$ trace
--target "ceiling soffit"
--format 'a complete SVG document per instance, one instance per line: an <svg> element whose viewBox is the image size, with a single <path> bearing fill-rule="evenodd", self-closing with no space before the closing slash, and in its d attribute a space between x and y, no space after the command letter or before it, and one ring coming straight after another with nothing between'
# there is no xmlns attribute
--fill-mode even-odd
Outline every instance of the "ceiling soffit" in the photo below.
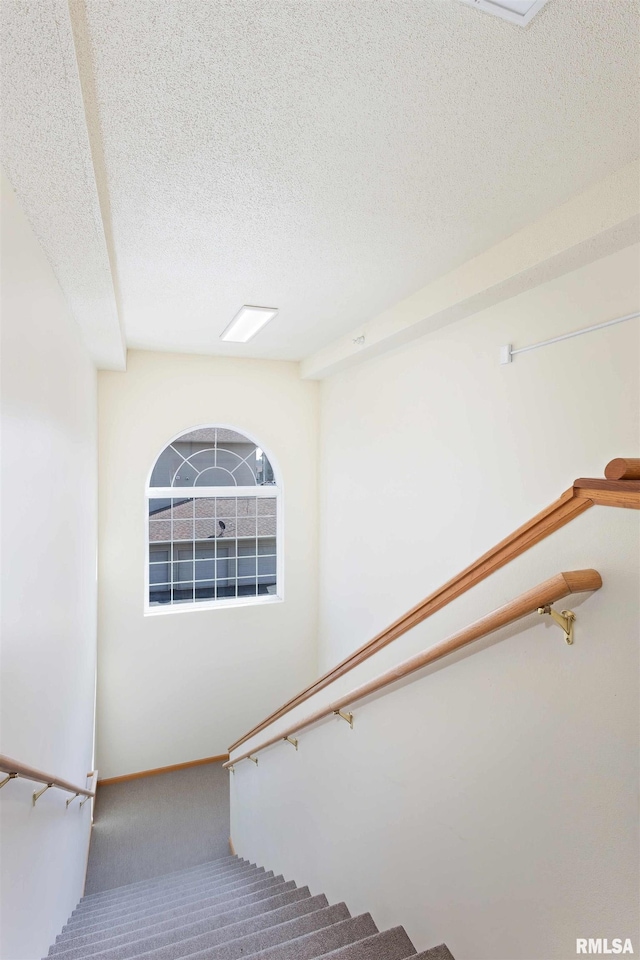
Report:
<svg viewBox="0 0 640 960"><path fill-rule="evenodd" d="M3 0L1 12L3 167L52 266L88 348L99 367L123 369L125 360L124 341L120 326L110 262L87 128L67 0Z"/></svg>

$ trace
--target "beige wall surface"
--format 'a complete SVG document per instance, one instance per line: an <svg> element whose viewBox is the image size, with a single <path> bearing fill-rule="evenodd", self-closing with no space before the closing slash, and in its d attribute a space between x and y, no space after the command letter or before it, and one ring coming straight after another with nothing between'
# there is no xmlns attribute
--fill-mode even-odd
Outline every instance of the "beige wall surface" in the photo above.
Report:
<svg viewBox="0 0 640 960"><path fill-rule="evenodd" d="M81 785L92 766L96 643L97 423L95 371L55 278L8 182L2 178L2 628L0 698L0 753ZM51 789L32 807L31 796L37 785L18 778L0 791L2 909L0 957L12 960L31 960L45 955L82 894L90 827L90 805L65 807L69 794Z"/></svg>
<svg viewBox="0 0 640 960"><path fill-rule="evenodd" d="M634 320L515 357L511 365L499 365L500 345L511 343L515 349L638 310L639 254L636 245L433 334L412 345L323 383L321 412L320 669L324 671L553 500L579 476L603 476L604 465L614 456L640 456L638 385L640 320Z"/></svg>
<svg viewBox="0 0 640 960"><path fill-rule="evenodd" d="M417 651L424 649L561 570L596 567L605 582L600 592L563 602L577 613L576 643L569 648L554 625L532 616L395 690L356 707L354 731L337 718L300 734L299 752L278 745L262 753L259 766L241 762L232 779L232 835L237 852L348 904L353 913L369 909L380 927L403 923L419 950L445 940L458 960L565 960L576 955L577 937L631 937L638 953L638 657L640 519L635 511L596 506L243 746L243 751ZM499 366L500 345L522 346L638 310L638 250L634 246L322 383L320 485L320 671L330 667L557 497L577 476L600 476L610 457L640 455L637 320L517 356L511 365Z"/></svg>
<svg viewBox="0 0 640 960"><path fill-rule="evenodd" d="M300 382L295 364L265 361L227 359L130 351L126 373L102 372L99 377L100 441L100 571L97 751L101 777L116 776L220 754L249 726L313 678L316 670L317 498L316 462L318 385ZM284 602L249 606L144 615L145 517L145 481L156 458L172 437L194 426L218 423L230 426L255 438L280 469L283 489L284 529Z"/></svg>

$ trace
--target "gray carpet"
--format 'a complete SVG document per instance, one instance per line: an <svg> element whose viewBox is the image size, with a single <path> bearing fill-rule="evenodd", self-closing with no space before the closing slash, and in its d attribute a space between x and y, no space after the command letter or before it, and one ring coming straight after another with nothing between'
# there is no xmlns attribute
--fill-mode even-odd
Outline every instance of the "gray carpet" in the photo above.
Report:
<svg viewBox="0 0 640 960"><path fill-rule="evenodd" d="M233 856L228 856L184 870L84 897L49 951L51 960L175 960L236 960L259 957L274 960L311 960L322 957L335 960L454 960L444 944L418 954L402 926L380 933L369 913L353 917L344 903L329 905L325 895L311 896L308 887L297 888L295 884Z"/></svg>
<svg viewBox="0 0 640 960"><path fill-rule="evenodd" d="M330 905L324 895L312 896L307 887L298 888L295 883L229 854L229 806L228 773L218 763L98 788L85 894L48 953L52 960L234 960L259 957L274 960L311 960L322 957L341 960L454 960L444 944L418 954L402 926L380 933L370 914L352 917L345 903Z"/></svg>
<svg viewBox="0 0 640 960"><path fill-rule="evenodd" d="M89 856L85 895L169 873L227 856L229 852L229 798L228 773L219 762L111 785L98 786Z"/></svg>

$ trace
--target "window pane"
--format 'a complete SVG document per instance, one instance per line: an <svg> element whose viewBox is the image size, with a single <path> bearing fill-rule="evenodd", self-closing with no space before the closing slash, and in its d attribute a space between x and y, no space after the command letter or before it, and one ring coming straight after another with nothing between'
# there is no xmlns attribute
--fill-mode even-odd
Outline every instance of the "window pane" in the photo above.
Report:
<svg viewBox="0 0 640 960"><path fill-rule="evenodd" d="M256 572L256 560L254 556L253 558L238 558L238 577L255 576Z"/></svg>
<svg viewBox="0 0 640 960"><path fill-rule="evenodd" d="M196 580L215 579L215 560L197 560L195 566L195 576Z"/></svg>
<svg viewBox="0 0 640 960"><path fill-rule="evenodd" d="M216 579L228 584L232 581L235 581L236 573L236 562L235 558L223 558L216 559Z"/></svg>
<svg viewBox="0 0 640 960"><path fill-rule="evenodd" d="M216 521L217 525L216 539L234 539L237 535L237 522L235 518L229 518L225 519L219 519Z"/></svg>
<svg viewBox="0 0 640 960"><path fill-rule="evenodd" d="M173 594L173 603L189 601L193 601L193 583L189 584L182 584L173 587L172 596Z"/></svg>
<svg viewBox="0 0 640 960"><path fill-rule="evenodd" d="M150 585L159 584L165 584L169 582L170 578L170 567L169 563L151 563L149 570L149 581Z"/></svg>
<svg viewBox="0 0 640 960"><path fill-rule="evenodd" d="M150 486L155 487L163 487L172 486L174 475L182 463L182 459L179 453L170 445L163 452L158 459L152 473Z"/></svg>
<svg viewBox="0 0 640 960"><path fill-rule="evenodd" d="M179 468L174 474L171 485L175 487L190 487L195 484L197 477L197 472L195 469L191 468L188 462L181 462Z"/></svg>
<svg viewBox="0 0 640 960"><path fill-rule="evenodd" d="M210 600L215 599L216 594L215 591L215 584L213 580L209 581L204 581L200 583L196 583L195 596L196 601L201 600Z"/></svg>
<svg viewBox="0 0 640 960"><path fill-rule="evenodd" d="M276 569L276 556L271 557L260 557L258 560L258 574L261 576L265 576L269 575L275 579Z"/></svg>
<svg viewBox="0 0 640 960"><path fill-rule="evenodd" d="M215 538L221 530L218 523L215 519L211 518L212 519L197 519L195 522L195 538L199 541Z"/></svg>
<svg viewBox="0 0 640 960"><path fill-rule="evenodd" d="M191 499L174 499L172 502L171 511L170 515L172 519L189 519L193 517L194 513L194 501Z"/></svg>
<svg viewBox="0 0 640 960"><path fill-rule="evenodd" d="M257 498L253 497L242 497L236 499L236 509L238 518L245 517L256 517L256 502Z"/></svg>
<svg viewBox="0 0 640 960"><path fill-rule="evenodd" d="M277 521L275 516L271 517L259 517L258 520L257 535L262 538L265 537L275 537L277 530Z"/></svg>
<svg viewBox="0 0 640 960"><path fill-rule="evenodd" d="M251 468L248 463L241 463L235 469L233 474L236 484L242 486L248 486L255 485L256 482L255 473Z"/></svg>
<svg viewBox="0 0 640 960"><path fill-rule="evenodd" d="M257 596L257 581L253 579L251 580L238 580L238 597L247 596Z"/></svg>
<svg viewBox="0 0 640 960"><path fill-rule="evenodd" d="M167 545L150 544L149 555L150 562L164 562L169 561L171 552L171 547Z"/></svg>
<svg viewBox="0 0 640 960"><path fill-rule="evenodd" d="M170 509L172 500L166 498L153 498L149 500L149 517L155 519L167 519L171 517Z"/></svg>
<svg viewBox="0 0 640 960"><path fill-rule="evenodd" d="M215 557L216 546L214 540L206 541L199 541L195 543L195 555L196 559L211 559Z"/></svg>
<svg viewBox="0 0 640 960"><path fill-rule="evenodd" d="M193 543L180 543L173 546L173 559L181 561L193 559Z"/></svg>
<svg viewBox="0 0 640 960"><path fill-rule="evenodd" d="M234 597L237 595L236 590L235 581L228 585L223 582L217 581L216 584L216 599L224 599Z"/></svg>
<svg viewBox="0 0 640 960"><path fill-rule="evenodd" d="M193 520L177 520L173 522L173 541L192 540L194 536L194 524Z"/></svg>
<svg viewBox="0 0 640 960"><path fill-rule="evenodd" d="M193 540L194 532L194 525L193 521L194 509L194 501L191 499L174 499L172 502L171 512L172 520L172 537L173 541Z"/></svg>
<svg viewBox="0 0 640 960"><path fill-rule="evenodd" d="M245 450L239 449L237 445L235 449L231 449L231 443L223 447L218 447L217 451L216 466L223 469L228 472L230 478L233 478L233 472L243 465L244 458L249 450ZM227 482L231 485L238 484L239 480L229 479ZM253 485L256 478L250 475L249 484ZM240 445L241 448L246 445Z"/></svg>
<svg viewBox="0 0 640 960"><path fill-rule="evenodd" d="M274 473L270 463L262 450L259 447L256 452L257 453L256 462L256 478L258 483L262 485L274 483Z"/></svg>
<svg viewBox="0 0 640 960"><path fill-rule="evenodd" d="M255 538L257 532L256 521L256 517L239 517L236 522L235 530L238 537L245 538L250 537Z"/></svg>
<svg viewBox="0 0 640 960"><path fill-rule="evenodd" d="M193 561L184 561L186 562L173 563L173 583L179 583L193 580Z"/></svg>
<svg viewBox="0 0 640 960"><path fill-rule="evenodd" d="M167 521L149 520L149 538L150 544L158 542L164 542L171 541L171 521Z"/></svg>
<svg viewBox="0 0 640 960"><path fill-rule="evenodd" d="M169 584L164 585L150 585L149 592L149 600L150 604L171 603L171 588Z"/></svg>
<svg viewBox="0 0 640 960"><path fill-rule="evenodd" d="M195 502L195 514L196 518L215 518L216 514L216 498L198 498Z"/></svg>
<svg viewBox="0 0 640 960"><path fill-rule="evenodd" d="M210 446L202 449L198 452L193 453L189 458L189 463L197 473L213 468L217 466L216 459L216 453L215 448Z"/></svg>
<svg viewBox="0 0 640 960"><path fill-rule="evenodd" d="M256 548L257 540L238 540L238 557L247 557L256 555Z"/></svg>
<svg viewBox="0 0 640 960"><path fill-rule="evenodd" d="M232 486L237 485L237 481L234 479L234 475L228 471L220 467L212 467L207 469L198 475L195 482L195 486Z"/></svg>
<svg viewBox="0 0 640 960"><path fill-rule="evenodd" d="M276 542L275 538L261 538L258 542L258 555L265 555L276 554Z"/></svg>

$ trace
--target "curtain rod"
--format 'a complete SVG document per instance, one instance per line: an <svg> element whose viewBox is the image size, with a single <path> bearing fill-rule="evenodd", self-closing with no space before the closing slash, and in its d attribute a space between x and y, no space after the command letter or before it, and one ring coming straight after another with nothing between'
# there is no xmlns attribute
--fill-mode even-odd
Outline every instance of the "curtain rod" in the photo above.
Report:
<svg viewBox="0 0 640 960"><path fill-rule="evenodd" d="M565 334L521 348L513 349L511 343L501 347L500 356L500 364L507 364L512 362L512 357L518 354L531 351L557 342L569 339L626 321L640 317L640 312L636 312Z"/></svg>

